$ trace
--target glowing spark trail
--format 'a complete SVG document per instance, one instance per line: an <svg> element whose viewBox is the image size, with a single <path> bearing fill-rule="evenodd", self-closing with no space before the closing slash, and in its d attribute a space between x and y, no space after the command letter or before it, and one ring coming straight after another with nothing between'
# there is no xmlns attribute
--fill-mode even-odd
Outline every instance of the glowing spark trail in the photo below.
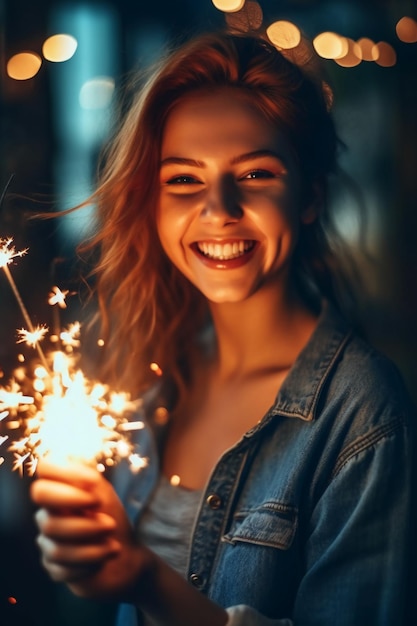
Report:
<svg viewBox="0 0 417 626"><path fill-rule="evenodd" d="M20 405L32 404L34 401L33 397L23 395L18 384L13 380L9 389L0 388L0 408L18 409Z"/></svg>

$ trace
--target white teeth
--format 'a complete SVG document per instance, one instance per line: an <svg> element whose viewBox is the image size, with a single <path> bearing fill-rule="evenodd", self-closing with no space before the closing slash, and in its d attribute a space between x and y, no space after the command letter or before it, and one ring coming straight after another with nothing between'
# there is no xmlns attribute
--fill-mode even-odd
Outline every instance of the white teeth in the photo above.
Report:
<svg viewBox="0 0 417 626"><path fill-rule="evenodd" d="M241 241L223 244L218 243L198 242L197 245L199 250L206 256L214 259L225 260L229 260L241 256L253 247L254 242L249 240L239 240Z"/></svg>

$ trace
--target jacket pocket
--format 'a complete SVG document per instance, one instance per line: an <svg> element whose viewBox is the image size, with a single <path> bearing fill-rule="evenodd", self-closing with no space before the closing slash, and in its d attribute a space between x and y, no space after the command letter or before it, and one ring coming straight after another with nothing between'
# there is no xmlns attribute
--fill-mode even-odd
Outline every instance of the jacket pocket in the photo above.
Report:
<svg viewBox="0 0 417 626"><path fill-rule="evenodd" d="M251 543L286 550L290 547L293 541L297 527L297 523L298 517L296 508L288 505L277 502L268 501L255 509L247 510L241 510L234 515L232 525L228 533L222 537L222 541L234 544L238 542Z"/></svg>

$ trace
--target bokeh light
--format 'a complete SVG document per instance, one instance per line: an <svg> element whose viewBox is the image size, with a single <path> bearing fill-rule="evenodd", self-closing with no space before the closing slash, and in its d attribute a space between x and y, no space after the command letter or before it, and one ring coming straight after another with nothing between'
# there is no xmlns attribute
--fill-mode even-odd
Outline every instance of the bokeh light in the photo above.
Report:
<svg viewBox="0 0 417 626"><path fill-rule="evenodd" d="M44 41L42 48L42 53L46 60L53 62L62 62L71 58L74 54L77 48L77 41L73 36L66 34L55 34Z"/></svg>
<svg viewBox="0 0 417 626"><path fill-rule="evenodd" d="M301 38L301 34L299 28L291 22L283 20L280 20L273 23L267 28L266 33L270 41L277 47L281 49L291 49L296 47L300 44Z"/></svg>
<svg viewBox="0 0 417 626"><path fill-rule="evenodd" d="M9 77L15 80L27 80L35 76L38 72L42 64L42 60L40 56L33 52L21 52L11 57L7 64L7 73Z"/></svg>
<svg viewBox="0 0 417 626"><path fill-rule="evenodd" d="M389 43L382 41L383 42L376 43L374 47L374 53L377 57L375 62L379 65L383 67L391 67L395 65L397 58L396 53L393 47Z"/></svg>
<svg viewBox="0 0 417 626"><path fill-rule="evenodd" d="M212 0L213 5L218 9L224 12L236 12L241 10L245 4L245 0Z"/></svg>
<svg viewBox="0 0 417 626"><path fill-rule="evenodd" d="M113 78L109 77L97 77L84 83L81 88L79 98L80 106L84 109L103 109L109 106L111 102L115 88L115 82Z"/></svg>
<svg viewBox="0 0 417 626"><path fill-rule="evenodd" d="M378 49L375 46L375 42L369 38L363 37L358 40L357 43L361 50L362 60L367 61L376 61L378 57L379 53Z"/></svg>
<svg viewBox="0 0 417 626"><path fill-rule="evenodd" d="M361 48L358 43L353 40L349 38L345 38L347 45L348 50L345 55L339 58L335 58L334 60L339 66L344 67L354 67L360 64L362 60L362 55Z"/></svg>
<svg viewBox="0 0 417 626"><path fill-rule="evenodd" d="M179 486L181 481L180 476L179 476L175 474L170 477L170 484L173 486Z"/></svg>
<svg viewBox="0 0 417 626"><path fill-rule="evenodd" d="M313 45L318 55L326 59L335 59L344 57L348 53L349 49L348 43L345 37L343 37L334 32L327 31L319 34L313 40Z"/></svg>
<svg viewBox="0 0 417 626"><path fill-rule="evenodd" d="M400 19L396 25L396 32L398 37L402 42L407 43L417 43L417 21L410 17L405 16Z"/></svg>

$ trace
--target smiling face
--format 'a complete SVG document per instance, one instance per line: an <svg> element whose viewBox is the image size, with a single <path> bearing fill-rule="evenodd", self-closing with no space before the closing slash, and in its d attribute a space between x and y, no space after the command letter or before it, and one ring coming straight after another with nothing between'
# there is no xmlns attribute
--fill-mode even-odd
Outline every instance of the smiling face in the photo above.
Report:
<svg viewBox="0 0 417 626"><path fill-rule="evenodd" d="M163 136L161 151L160 192L157 214L157 229L162 246L173 264L213 303L241 302L274 281L278 288L286 289L289 264L297 241L300 221L307 217L300 214L301 182L292 151L282 133L253 108L238 90L230 88L208 94L196 93L179 102L168 117Z"/></svg>

